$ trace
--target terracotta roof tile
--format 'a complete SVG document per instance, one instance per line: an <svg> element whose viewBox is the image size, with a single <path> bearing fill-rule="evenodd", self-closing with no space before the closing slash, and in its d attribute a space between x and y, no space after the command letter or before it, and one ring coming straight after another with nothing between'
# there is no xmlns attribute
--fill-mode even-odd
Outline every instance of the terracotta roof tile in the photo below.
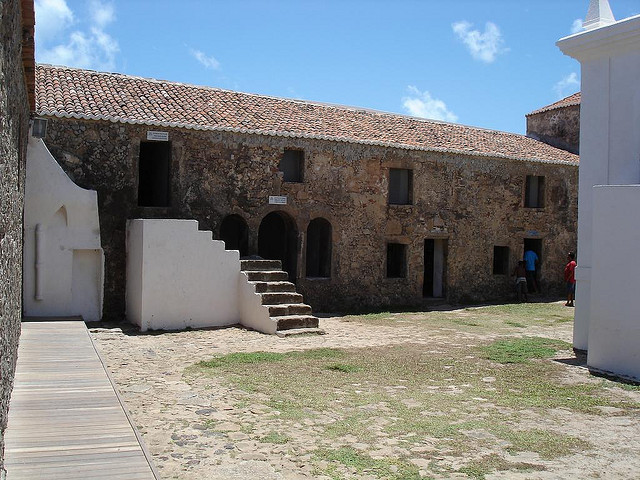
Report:
<svg viewBox="0 0 640 480"><path fill-rule="evenodd" d="M534 111L526 115L527 116L533 115L544 112L556 109L563 108L571 106L580 105L581 101L581 92L577 92L554 103L541 108Z"/></svg>
<svg viewBox="0 0 640 480"><path fill-rule="evenodd" d="M36 73L36 109L39 114L65 118L102 119L118 122L204 130L234 131L265 135L314 138L428 151L439 151L532 161L577 164L577 156L521 135L362 109L279 98L116 74L44 65L38 65Z"/></svg>

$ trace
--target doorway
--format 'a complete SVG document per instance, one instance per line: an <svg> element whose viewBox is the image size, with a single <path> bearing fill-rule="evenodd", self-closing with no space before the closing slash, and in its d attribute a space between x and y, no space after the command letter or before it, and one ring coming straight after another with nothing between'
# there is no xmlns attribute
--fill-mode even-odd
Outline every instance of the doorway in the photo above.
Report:
<svg viewBox="0 0 640 480"><path fill-rule="evenodd" d="M273 212L264 217L259 227L258 240L258 255L265 259L281 260L283 270L288 273L290 281L295 283L297 276L297 260L298 250L297 246L298 232L295 222L289 215L284 212Z"/></svg>
<svg viewBox="0 0 640 480"><path fill-rule="evenodd" d="M538 258L535 272L531 273L527 270L527 277L529 292L536 293L540 293L540 275L543 258L542 239L535 239L525 238L523 244L523 254L529 250L534 251Z"/></svg>
<svg viewBox="0 0 640 480"><path fill-rule="evenodd" d="M239 250L241 258L248 255L248 226L245 220L240 216L236 214L226 216L220 225L220 239L224 241L226 250Z"/></svg>
<svg viewBox="0 0 640 480"><path fill-rule="evenodd" d="M446 289L445 273L446 269L447 243L447 239L425 239L424 246L424 269L423 292L423 297L428 298L441 298L445 297Z"/></svg>

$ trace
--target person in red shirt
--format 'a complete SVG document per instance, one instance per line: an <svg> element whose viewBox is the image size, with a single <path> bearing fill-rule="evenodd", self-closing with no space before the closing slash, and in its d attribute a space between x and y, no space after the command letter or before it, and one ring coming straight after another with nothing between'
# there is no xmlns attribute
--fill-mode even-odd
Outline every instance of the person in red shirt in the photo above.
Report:
<svg viewBox="0 0 640 480"><path fill-rule="evenodd" d="M567 301L564 306L574 307L575 284L576 286L575 273L575 269L577 265L575 261L575 255L573 252L569 252L568 257L569 262L566 265L564 271L564 279L566 283L567 297Z"/></svg>

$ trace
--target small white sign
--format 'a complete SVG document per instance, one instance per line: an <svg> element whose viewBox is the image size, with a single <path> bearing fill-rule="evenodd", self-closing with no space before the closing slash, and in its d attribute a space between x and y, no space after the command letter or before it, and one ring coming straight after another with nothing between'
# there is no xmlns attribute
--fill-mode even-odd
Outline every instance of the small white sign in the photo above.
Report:
<svg viewBox="0 0 640 480"><path fill-rule="evenodd" d="M147 140L158 141L167 141L169 140L169 136L168 132L154 131L148 131L147 134Z"/></svg>
<svg viewBox="0 0 640 480"><path fill-rule="evenodd" d="M287 196L269 196L269 204L282 205L286 205L287 203Z"/></svg>

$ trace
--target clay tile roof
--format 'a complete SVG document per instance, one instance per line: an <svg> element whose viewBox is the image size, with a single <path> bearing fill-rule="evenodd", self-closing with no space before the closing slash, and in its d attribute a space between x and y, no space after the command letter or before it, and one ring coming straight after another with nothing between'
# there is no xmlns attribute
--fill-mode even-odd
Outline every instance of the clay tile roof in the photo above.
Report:
<svg viewBox="0 0 640 480"><path fill-rule="evenodd" d="M363 109L279 98L116 74L44 65L38 65L36 75L37 114L64 118L99 119L117 122L203 130L231 131L264 135L319 139L385 146L414 150L451 152L474 156L484 156L542 162L577 164L578 157L525 136Z"/></svg>
<svg viewBox="0 0 640 480"><path fill-rule="evenodd" d="M526 115L527 116L533 115L544 112L556 109L564 108L581 104L581 92L577 92L554 103L541 108L534 111Z"/></svg>

